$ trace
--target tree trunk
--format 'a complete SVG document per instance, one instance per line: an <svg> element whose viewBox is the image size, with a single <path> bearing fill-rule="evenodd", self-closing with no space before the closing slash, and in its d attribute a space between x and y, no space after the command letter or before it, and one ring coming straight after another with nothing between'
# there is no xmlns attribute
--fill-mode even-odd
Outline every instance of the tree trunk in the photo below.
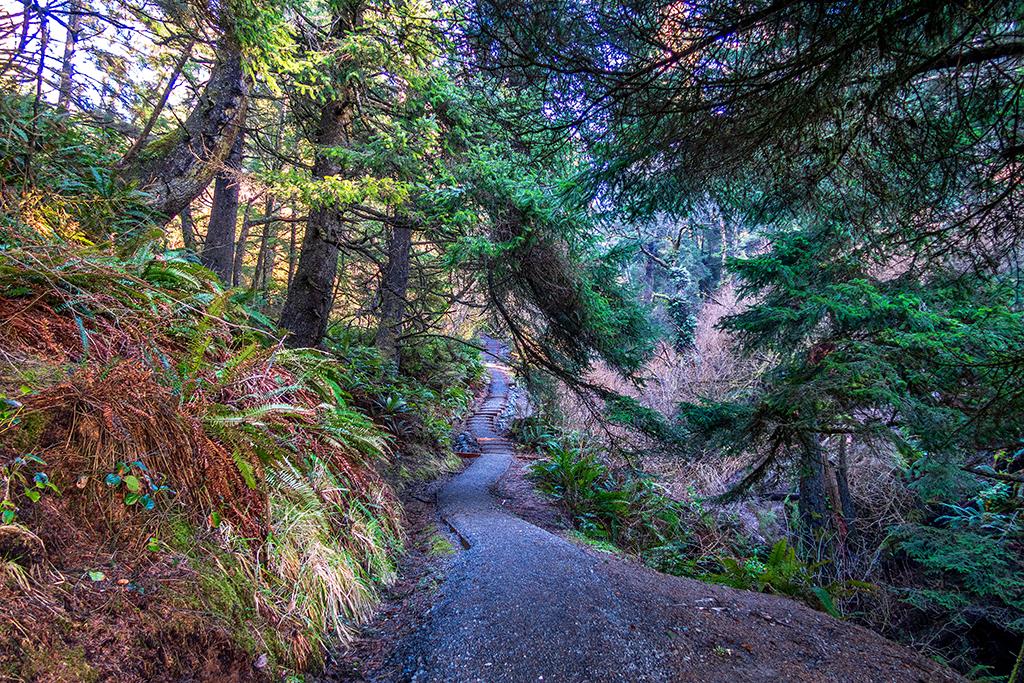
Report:
<svg viewBox="0 0 1024 683"><path fill-rule="evenodd" d="M308 217L306 229L294 274L286 298L280 323L290 333L285 342L288 347L310 347L318 345L326 332L333 299L333 288L338 265L338 244L343 232L342 212L336 207L322 205L313 208ZM320 148L335 147L348 141L355 112L355 93L352 84L345 86L340 98L326 104L322 110L315 141ZM336 17L334 33L343 36L362 23L363 9L360 0L354 0L346 5L342 15ZM339 174L343 170L331 155L317 153L314 165L313 178L325 178Z"/></svg>
<svg viewBox="0 0 1024 683"><path fill-rule="evenodd" d="M250 222L251 220L252 200L246 203L242 225L238 239L235 246L231 283L235 287L241 284L242 272L246 250L248 237L251 226Z"/></svg>
<svg viewBox="0 0 1024 683"><path fill-rule="evenodd" d="M208 229L201 258L202 263L212 270L227 285L231 286L234 260L235 231L239 199L243 136L238 134L234 140L231 151L221 171L217 174Z"/></svg>
<svg viewBox="0 0 1024 683"><path fill-rule="evenodd" d="M182 237L184 246L188 251L196 252L196 245L195 228L190 206L186 206L179 214L181 225Z"/></svg>
<svg viewBox="0 0 1024 683"><path fill-rule="evenodd" d="M149 193L149 205L169 220L178 214L195 198L203 192L231 154L245 118L249 97L249 78L243 66L240 46L228 30L218 44L217 61L201 96L183 125L169 136L150 145L150 151L157 147L167 149L162 153L143 154L125 170L125 177L136 182Z"/></svg>
<svg viewBox="0 0 1024 683"><path fill-rule="evenodd" d="M135 141L126 152L118 164L118 168L125 168L129 167L144 147L153 128L157 122L174 88L178 78L191 57L194 41L190 41L186 49L182 52L175 64L160 97L146 121L141 131L137 132Z"/></svg>
<svg viewBox="0 0 1024 683"><path fill-rule="evenodd" d="M720 228L709 227L704 231L705 241L703 261L708 271L707 275L700 280L700 293L706 296L716 290L721 280L723 269L723 257L725 246L725 220L720 216Z"/></svg>
<svg viewBox="0 0 1024 683"><path fill-rule="evenodd" d="M268 291L272 282L276 259L277 248L276 243L276 224L272 223L265 226L264 231L264 258L262 266L260 282L259 286L261 291Z"/></svg>
<svg viewBox="0 0 1024 683"><path fill-rule="evenodd" d="M405 310L410 268L412 232L412 224L407 218L399 217L392 227L388 250L388 260L383 274L380 292L380 319L375 341L376 346L389 365L391 371L396 375L399 368L398 339L401 333Z"/></svg>
<svg viewBox="0 0 1024 683"><path fill-rule="evenodd" d="M298 223L293 220L290 225L290 232L288 258L288 263L287 286L290 290L292 284L297 263L297 239ZM294 219L295 212L293 208L292 213L292 218Z"/></svg>
<svg viewBox="0 0 1024 683"><path fill-rule="evenodd" d="M853 535L856 519L856 512L849 486L848 471L848 435L839 435L839 445L838 462L835 474L840 506L848 535Z"/></svg>
<svg viewBox="0 0 1024 683"><path fill-rule="evenodd" d="M645 255L644 261L644 269L642 277L643 286L641 296L642 301L649 305L653 302L656 285L656 277L658 265L652 257ZM651 241L646 245L651 254L658 256L659 247L657 241Z"/></svg>
<svg viewBox="0 0 1024 683"><path fill-rule="evenodd" d="M264 208L264 220L255 270L253 279L252 288L258 290L267 290L272 277L274 262L274 249L271 244L275 237L276 221L271 220L275 209L272 198L268 196Z"/></svg>
<svg viewBox="0 0 1024 683"><path fill-rule="evenodd" d="M824 456L818 435L804 432L801 436L801 451L799 493L799 508L803 539L807 550L815 549L827 537L829 512L824 479Z"/></svg>
<svg viewBox="0 0 1024 683"><path fill-rule="evenodd" d="M292 348L317 346L326 332L332 300L332 290L336 274L339 249L331 237L337 237L341 227L341 213L334 207L319 207L310 213L291 287L288 291L281 318L281 326L290 332L285 344Z"/></svg>
<svg viewBox="0 0 1024 683"><path fill-rule="evenodd" d="M72 0L69 4L69 17L67 22L64 55L60 74L58 104L59 108L67 109L71 101L74 77L74 56L82 21L80 0Z"/></svg>
<svg viewBox="0 0 1024 683"><path fill-rule="evenodd" d="M268 192L264 201L263 224L252 285L252 290L263 291L268 291L273 272L274 253L271 247L271 238L276 238L275 203L273 196ZM274 145L275 160L271 163L274 170L280 170L282 166L279 156L285 123L285 110L283 101L278 101L278 117Z"/></svg>
<svg viewBox="0 0 1024 683"><path fill-rule="evenodd" d="M39 44L38 63L35 82L35 94L33 104L33 116L31 124L30 141L27 152L30 156L26 159L27 173L28 178L32 176L31 166L34 156L34 151L40 146L37 137L37 129L43 97L43 87L45 80L46 60L49 43L49 28L47 12L39 11Z"/></svg>

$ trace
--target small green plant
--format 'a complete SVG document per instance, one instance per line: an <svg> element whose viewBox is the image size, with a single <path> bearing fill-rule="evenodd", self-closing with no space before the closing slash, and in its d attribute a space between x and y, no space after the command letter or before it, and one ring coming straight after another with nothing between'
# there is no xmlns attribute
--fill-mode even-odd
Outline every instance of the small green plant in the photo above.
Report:
<svg viewBox="0 0 1024 683"><path fill-rule="evenodd" d="M593 538L580 531L573 531L569 533L573 538L601 552L612 554L619 554L619 548L609 542Z"/></svg>
<svg viewBox="0 0 1024 683"><path fill-rule="evenodd" d="M45 472L37 471L30 477L29 472L31 465L45 466L45 461L37 456L30 453L15 458L0 468L0 477L3 481L3 498L0 502L0 520L5 524L13 524L17 519L18 506L14 499L15 492L19 490L30 502L38 502L45 492L49 491L60 494L58 487L52 483Z"/></svg>
<svg viewBox="0 0 1024 683"><path fill-rule="evenodd" d="M650 477L633 473L616 476L596 454L588 451L586 445L575 436L561 437L555 444L546 447L547 458L533 464L531 472L540 490L557 500L571 514L575 527L588 538L609 543L626 550L643 554L648 549L673 543L685 543L687 534L682 522L686 505L668 497Z"/></svg>
<svg viewBox="0 0 1024 683"><path fill-rule="evenodd" d="M573 513L587 514L592 505L601 494L600 486L608 477L608 468L594 456L560 443L547 449L548 457L533 464L530 471L538 479L538 489L560 501ZM607 504L611 501L603 501Z"/></svg>
<svg viewBox="0 0 1024 683"><path fill-rule="evenodd" d="M157 482L144 463L140 461L134 461L130 463L120 462L116 471L107 474L103 482L109 487L124 490L124 504L130 507L137 504L147 510L153 510L156 505L156 498L160 493L174 494L173 490L168 487Z"/></svg>
<svg viewBox="0 0 1024 683"><path fill-rule="evenodd" d="M559 432L538 417L528 417L514 421L510 428L513 438L530 450L546 454L560 447L563 440Z"/></svg>
<svg viewBox="0 0 1024 683"><path fill-rule="evenodd" d="M745 558L721 557L722 572L705 575L703 579L737 588L772 593L797 598L814 607L819 608L837 618L842 617L834 602L833 595L845 589L866 589L869 585L856 582L833 583L826 586L819 585L817 579L820 570L824 563L808 563L799 558L795 548L783 538L775 543L767 557L763 561L755 557Z"/></svg>
<svg viewBox="0 0 1024 683"><path fill-rule="evenodd" d="M438 532L434 532L431 536L428 542L429 554L435 556L443 556L450 555L455 553L455 549L451 542L445 536Z"/></svg>
<svg viewBox="0 0 1024 683"><path fill-rule="evenodd" d="M0 434L19 423L21 414L24 408L21 402L0 392ZM25 385L19 387L20 396L24 396L31 393L31 389Z"/></svg>

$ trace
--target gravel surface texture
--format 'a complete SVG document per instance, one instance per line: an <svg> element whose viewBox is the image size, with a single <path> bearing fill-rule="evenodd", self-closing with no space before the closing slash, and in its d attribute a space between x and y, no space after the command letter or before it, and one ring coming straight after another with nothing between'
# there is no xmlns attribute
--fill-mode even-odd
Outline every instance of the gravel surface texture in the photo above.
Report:
<svg viewBox="0 0 1024 683"><path fill-rule="evenodd" d="M513 515L489 493L513 460L515 447L498 429L498 418L505 410L510 379L492 340L489 395L467 425L484 452L472 465L442 488L437 497L439 515L461 542L463 550L456 556L441 587L416 629L395 643L389 665L372 677L377 681L446 682L551 682L798 681L931 682L960 680L954 673L865 629L838 621L790 600L703 584L697 581L659 574L633 562L584 548Z"/></svg>

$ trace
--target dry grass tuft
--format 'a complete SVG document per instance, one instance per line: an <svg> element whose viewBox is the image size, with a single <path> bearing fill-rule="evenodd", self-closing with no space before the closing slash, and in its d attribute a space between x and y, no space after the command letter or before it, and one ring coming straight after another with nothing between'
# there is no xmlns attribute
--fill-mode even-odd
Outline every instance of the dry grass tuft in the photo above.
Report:
<svg viewBox="0 0 1024 683"><path fill-rule="evenodd" d="M213 506L222 506L245 535L256 536L265 531L265 500L247 487L224 446L209 438L194 410L200 406L182 407L172 391L156 382L151 370L129 360L108 367L88 365L62 383L44 388L25 399L24 427L11 435L14 440L36 424L45 425L33 441L33 450L47 462L52 479L65 493L64 497L78 505L82 522L104 536L111 522L125 523L139 516L111 494L104 480L108 474L117 472L122 463L143 462L152 477L167 483L177 494L177 505L202 519Z"/></svg>
<svg viewBox="0 0 1024 683"><path fill-rule="evenodd" d="M347 406L336 360L324 354L286 351L251 326L207 273L191 264L140 259L134 263L79 247L12 249L0 256L0 395L20 397L17 419L1 426L0 456L5 462L29 451L43 459L48 477L62 491L34 504L19 500L19 520L37 531L58 571L78 572L108 558L147 558L147 541L176 534L175 547L203 578L205 609L237 631L252 630L248 638L267 639L242 615L261 614L287 645L286 663L301 668L321 658L329 643L345 642L375 603L377 587L394 579L393 555L402 547L401 506L377 468L388 459L391 437L365 415ZM108 478L128 469L152 496L152 512L128 503L130 490ZM2 571L12 585L20 585L18 569ZM187 535L168 530L184 518Z"/></svg>

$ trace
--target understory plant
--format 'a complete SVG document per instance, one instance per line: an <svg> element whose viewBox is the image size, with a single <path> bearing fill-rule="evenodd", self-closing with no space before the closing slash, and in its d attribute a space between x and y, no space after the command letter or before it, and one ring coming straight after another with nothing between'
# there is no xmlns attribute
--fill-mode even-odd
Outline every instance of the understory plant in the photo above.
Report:
<svg viewBox="0 0 1024 683"><path fill-rule="evenodd" d="M521 443L544 456L530 467L539 490L553 498L569 513L577 530L588 540L609 544L639 556L642 561L658 570L739 588L789 596L836 616L841 616L835 600L859 590L870 590L874 587L864 582L830 580L825 577L824 562L808 562L798 557L796 550L784 537L769 547L754 547L737 533L719 528L700 500L682 501L671 498L651 476L625 469L615 472L581 434L566 434L534 417L515 423L513 431ZM712 532L726 539L712 556L704 555L696 537Z"/></svg>

